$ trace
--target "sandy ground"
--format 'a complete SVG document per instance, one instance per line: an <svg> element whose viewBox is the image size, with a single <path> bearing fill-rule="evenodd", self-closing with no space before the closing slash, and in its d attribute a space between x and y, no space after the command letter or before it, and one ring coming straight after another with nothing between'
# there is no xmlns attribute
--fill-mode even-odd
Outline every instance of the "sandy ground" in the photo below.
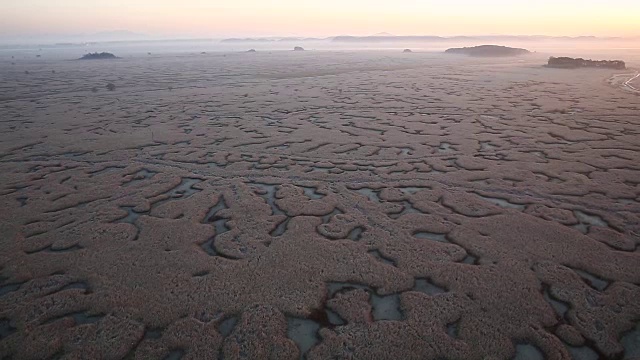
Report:
<svg viewBox="0 0 640 360"><path fill-rule="evenodd" d="M620 88L625 78L604 69L563 70L542 68L547 57L537 54L523 59L472 59L434 54L387 52L261 52L255 53L141 56L111 61L2 60L0 73L0 359L443 359L628 359L640 357L640 96Z"/></svg>

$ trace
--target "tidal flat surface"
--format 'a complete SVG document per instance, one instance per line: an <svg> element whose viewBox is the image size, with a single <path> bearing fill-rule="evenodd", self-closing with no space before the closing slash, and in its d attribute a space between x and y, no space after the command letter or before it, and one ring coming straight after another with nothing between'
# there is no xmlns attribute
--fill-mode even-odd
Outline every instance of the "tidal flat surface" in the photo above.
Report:
<svg viewBox="0 0 640 360"><path fill-rule="evenodd" d="M17 359L436 359L513 359L630 358L638 354L640 300L640 96L624 85L636 71L546 69L544 53L514 59L478 59L417 52L260 51L253 53L157 54L87 62L42 58L0 58L0 358ZM626 59L629 67L640 66L638 59Z"/></svg>

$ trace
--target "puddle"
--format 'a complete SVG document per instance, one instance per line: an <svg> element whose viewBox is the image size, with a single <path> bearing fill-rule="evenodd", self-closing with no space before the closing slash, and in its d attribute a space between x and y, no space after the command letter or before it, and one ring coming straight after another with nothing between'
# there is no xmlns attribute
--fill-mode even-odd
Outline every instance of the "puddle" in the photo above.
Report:
<svg viewBox="0 0 640 360"><path fill-rule="evenodd" d="M430 188L424 187L397 187L406 195L412 195L424 190L428 190Z"/></svg>
<svg viewBox="0 0 640 360"><path fill-rule="evenodd" d="M305 195L311 199L320 199L325 197L325 195L317 192L317 188L313 187L299 186L302 187Z"/></svg>
<svg viewBox="0 0 640 360"><path fill-rule="evenodd" d="M179 360L184 356L185 352L184 350L180 349L175 349L177 350L173 350L162 360Z"/></svg>
<svg viewBox="0 0 640 360"><path fill-rule="evenodd" d="M478 265L478 259L476 256L472 255L467 252L468 253L466 257L462 260L462 264L463 263L471 265Z"/></svg>
<svg viewBox="0 0 640 360"><path fill-rule="evenodd" d="M435 296L435 295L448 292L447 290L430 282L428 279L422 278L418 278L415 280L415 284L411 291L421 292L431 296Z"/></svg>
<svg viewBox="0 0 640 360"><path fill-rule="evenodd" d="M20 207L22 207L26 206L28 198L29 197L23 196L19 196L21 197L17 197L16 200L19 201L20 205Z"/></svg>
<svg viewBox="0 0 640 360"><path fill-rule="evenodd" d="M586 213L579 210L574 210L573 213L580 223L572 226L584 234L588 234L590 226L594 226L609 227L608 223L601 217L597 215L591 215Z"/></svg>
<svg viewBox="0 0 640 360"><path fill-rule="evenodd" d="M350 240L357 241L358 241L361 239L362 233L363 233L365 229L362 227L357 227L352 230L351 230L347 236Z"/></svg>
<svg viewBox="0 0 640 360"><path fill-rule="evenodd" d="M403 206L401 211L396 213L392 213L388 214L389 217L393 219L397 219L406 214L415 213L423 214L422 213L422 212L413 207L413 205L408 201L403 201L399 203Z"/></svg>
<svg viewBox="0 0 640 360"><path fill-rule="evenodd" d="M516 354L513 360L545 360L544 356L540 350L536 347L532 345L528 344L520 344L516 346Z"/></svg>
<svg viewBox="0 0 640 360"><path fill-rule="evenodd" d="M89 293L91 292L90 288L88 284L84 282L75 282L73 283L67 284L67 285L63 287L58 291L62 291L72 289L79 289L84 290L85 293Z"/></svg>
<svg viewBox="0 0 640 360"><path fill-rule="evenodd" d="M304 359L307 352L320 341L317 333L320 328L320 324L312 320L292 317L288 317L287 320L288 325L287 334L290 339L293 340L299 349L301 354L300 358Z"/></svg>
<svg viewBox="0 0 640 360"><path fill-rule="evenodd" d="M311 170L306 172L316 172L329 173L331 169L333 169L333 167L331 168L327 168L314 166L310 166Z"/></svg>
<svg viewBox="0 0 640 360"><path fill-rule="evenodd" d="M206 242L201 245L201 247L208 255L213 256L218 256L220 255L215 248L215 236L213 236Z"/></svg>
<svg viewBox="0 0 640 360"><path fill-rule="evenodd" d="M189 178L183 178L180 184L173 189L168 192L169 197L175 197L186 198L202 190L193 188L193 184L194 185L203 181L199 179Z"/></svg>
<svg viewBox="0 0 640 360"><path fill-rule="evenodd" d="M144 339L159 339L162 337L163 329L161 328L153 328L145 330Z"/></svg>
<svg viewBox="0 0 640 360"><path fill-rule="evenodd" d="M551 297L549 290L547 286L546 285L544 291L543 295L544 299L551 305L554 310L560 317L564 319L568 310L569 310L569 305L563 301L557 300Z"/></svg>
<svg viewBox="0 0 640 360"><path fill-rule="evenodd" d="M484 141L486 142L480 142L480 150L483 151L492 150L498 148L498 146L494 145L490 142L488 141Z"/></svg>
<svg viewBox="0 0 640 360"><path fill-rule="evenodd" d="M322 220L324 224L326 224L330 222L331 217L332 217L339 214L343 214L345 213L340 210L341 209L335 208L332 212L326 215L322 216Z"/></svg>
<svg viewBox="0 0 640 360"><path fill-rule="evenodd" d="M1 340L9 336L16 331L16 328L11 325L11 321L9 319L3 318L4 319L0 319L0 340Z"/></svg>
<svg viewBox="0 0 640 360"><path fill-rule="evenodd" d="M86 324L96 323L97 322L105 316L102 314L93 315L89 315L85 312L82 312L78 313L74 313L66 316L72 316L77 325Z"/></svg>
<svg viewBox="0 0 640 360"><path fill-rule="evenodd" d="M438 152L443 153L447 153L455 151L455 150L456 149L451 146L453 145L447 142L442 142L438 148Z"/></svg>
<svg viewBox="0 0 640 360"><path fill-rule="evenodd" d="M57 253L61 253L75 251L83 249L83 247L78 244L76 244L66 248L52 248L53 245L50 245L44 248L39 249L25 252L28 254L32 254L40 252Z"/></svg>
<svg viewBox="0 0 640 360"><path fill-rule="evenodd" d="M265 199L265 200L272 210L272 215L286 215L286 213L279 208L275 203L276 197L275 195L277 191L277 185L258 183L252 183L251 185L260 189L263 193L258 195Z"/></svg>
<svg viewBox="0 0 640 360"><path fill-rule="evenodd" d="M476 194L478 196L483 199L487 201L503 208L509 208L519 210L521 211L525 209L526 206L524 205L512 203L505 199L492 197L489 197Z"/></svg>
<svg viewBox="0 0 640 360"><path fill-rule="evenodd" d="M596 289L601 292L604 291L609 284L609 282L598 277L585 271L577 269L572 269L581 277L592 287Z"/></svg>
<svg viewBox="0 0 640 360"><path fill-rule="evenodd" d="M328 323L334 326L341 326L346 324L346 321L339 316L338 314L333 311L329 309L326 309L325 312L327 316Z"/></svg>
<svg viewBox="0 0 640 360"><path fill-rule="evenodd" d="M436 233L428 232L417 232L413 234L414 237L422 239L427 239L440 242L449 243L450 243L447 239L445 234Z"/></svg>
<svg viewBox="0 0 640 360"><path fill-rule="evenodd" d="M347 289L363 289L369 292L371 296L370 300L372 308L372 314L375 321L384 320L403 320L404 317L400 309L400 299L399 294L393 294L385 296L380 296L371 288L365 285L346 283L334 283L328 283L329 298L331 298L339 291Z"/></svg>
<svg viewBox="0 0 640 360"><path fill-rule="evenodd" d="M458 320L452 323L448 324L447 325L447 334L451 337L455 339L459 338L458 337L458 333L459 329L458 330L460 320Z"/></svg>
<svg viewBox="0 0 640 360"><path fill-rule="evenodd" d="M132 175L132 180L128 182L122 184L123 187L126 187L138 182L152 178L153 176L157 174L157 172L153 172L146 169L142 169L134 174L130 174Z"/></svg>
<svg viewBox="0 0 640 360"><path fill-rule="evenodd" d="M20 288L23 283L14 283L12 284L5 284L0 286L0 297L1 297L11 292L17 291Z"/></svg>
<svg viewBox="0 0 640 360"><path fill-rule="evenodd" d="M226 224L228 219L216 216L217 212L224 209L229 209L225 201L223 196L220 197L216 205L209 209L209 210L205 216L203 223L212 223L215 228L215 232L216 236L221 234L230 230L230 228Z"/></svg>
<svg viewBox="0 0 640 360"><path fill-rule="evenodd" d="M623 335L620 341L624 349L624 359L633 359L640 358L640 324L637 324L635 328Z"/></svg>
<svg viewBox="0 0 640 360"><path fill-rule="evenodd" d="M568 351L571 355L572 359L583 360L599 360L600 358L596 352L590 348L585 346L579 347L567 346Z"/></svg>
<svg viewBox="0 0 640 360"><path fill-rule="evenodd" d="M127 211L127 215L126 216L115 221L114 223L124 223L135 224L140 215L141 215L145 213L139 213L133 210L136 207L132 206L121 206L121 208L126 210Z"/></svg>
<svg viewBox="0 0 640 360"><path fill-rule="evenodd" d="M375 257L380 261L386 264L393 266L397 266L396 262L393 260L382 255L380 251L378 250L371 250L367 252Z"/></svg>
<svg viewBox="0 0 640 360"><path fill-rule="evenodd" d="M278 224L275 229L270 232L270 235L274 237L278 237L283 235L286 231L288 226L288 224L291 218L287 216L287 218Z"/></svg>
<svg viewBox="0 0 640 360"><path fill-rule="evenodd" d="M199 179L189 178L183 178L180 184L167 192L163 194L170 196L165 199L157 201L151 205L152 207L156 207L162 204L172 201L176 199L185 199L198 192L202 190L193 188L193 184L194 185L203 181Z"/></svg>
<svg viewBox="0 0 640 360"><path fill-rule="evenodd" d="M115 170L122 170L123 168L124 167L112 166L107 166L105 168L91 172L87 172L90 176L91 177L114 171Z"/></svg>
<svg viewBox="0 0 640 360"><path fill-rule="evenodd" d="M362 189L354 190L357 192L368 197L370 201L377 202L381 202L381 200L378 194L378 192L379 191L368 188L360 188Z"/></svg>
<svg viewBox="0 0 640 360"><path fill-rule="evenodd" d="M221 322L218 326L218 330L220 334L224 337L226 337L230 335L235 327L238 321L238 317L229 317Z"/></svg>

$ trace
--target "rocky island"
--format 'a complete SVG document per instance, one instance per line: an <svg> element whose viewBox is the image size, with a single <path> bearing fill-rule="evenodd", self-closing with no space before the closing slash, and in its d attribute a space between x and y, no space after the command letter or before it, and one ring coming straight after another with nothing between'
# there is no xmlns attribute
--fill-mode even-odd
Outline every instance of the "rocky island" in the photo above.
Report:
<svg viewBox="0 0 640 360"><path fill-rule="evenodd" d="M492 45L482 45L480 46L471 47L455 48L451 48L445 51L445 53L452 54L460 54L477 57L504 57L525 55L530 53L528 50L519 48L513 48L504 46Z"/></svg>
<svg viewBox="0 0 640 360"><path fill-rule="evenodd" d="M581 58L559 57L550 57L547 66L557 68L572 68L570 69L586 67L595 68L604 68L611 69L622 70L626 69L626 65L624 61L618 60L586 60Z"/></svg>
<svg viewBox="0 0 640 360"><path fill-rule="evenodd" d="M301 46L296 46L295 48L294 46L294 51L304 51L304 48L300 47Z"/></svg>
<svg viewBox="0 0 640 360"><path fill-rule="evenodd" d="M93 53L88 53L81 57L79 60L92 60L111 59L117 59L117 58L114 54L106 52L102 52L100 53L97 52Z"/></svg>

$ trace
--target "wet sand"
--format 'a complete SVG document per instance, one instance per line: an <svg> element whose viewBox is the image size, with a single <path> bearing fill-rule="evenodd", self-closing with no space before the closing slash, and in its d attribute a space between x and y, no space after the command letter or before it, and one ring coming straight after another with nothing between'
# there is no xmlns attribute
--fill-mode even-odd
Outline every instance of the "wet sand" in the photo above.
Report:
<svg viewBox="0 0 640 360"><path fill-rule="evenodd" d="M559 359L638 358L640 354L640 96L623 88L622 72L591 69L565 70L543 68L547 57L537 53L523 59L471 59L428 52L274 52L137 56L109 61L17 60L1 62L0 107L0 358L27 359L330 359L485 359Z"/></svg>

